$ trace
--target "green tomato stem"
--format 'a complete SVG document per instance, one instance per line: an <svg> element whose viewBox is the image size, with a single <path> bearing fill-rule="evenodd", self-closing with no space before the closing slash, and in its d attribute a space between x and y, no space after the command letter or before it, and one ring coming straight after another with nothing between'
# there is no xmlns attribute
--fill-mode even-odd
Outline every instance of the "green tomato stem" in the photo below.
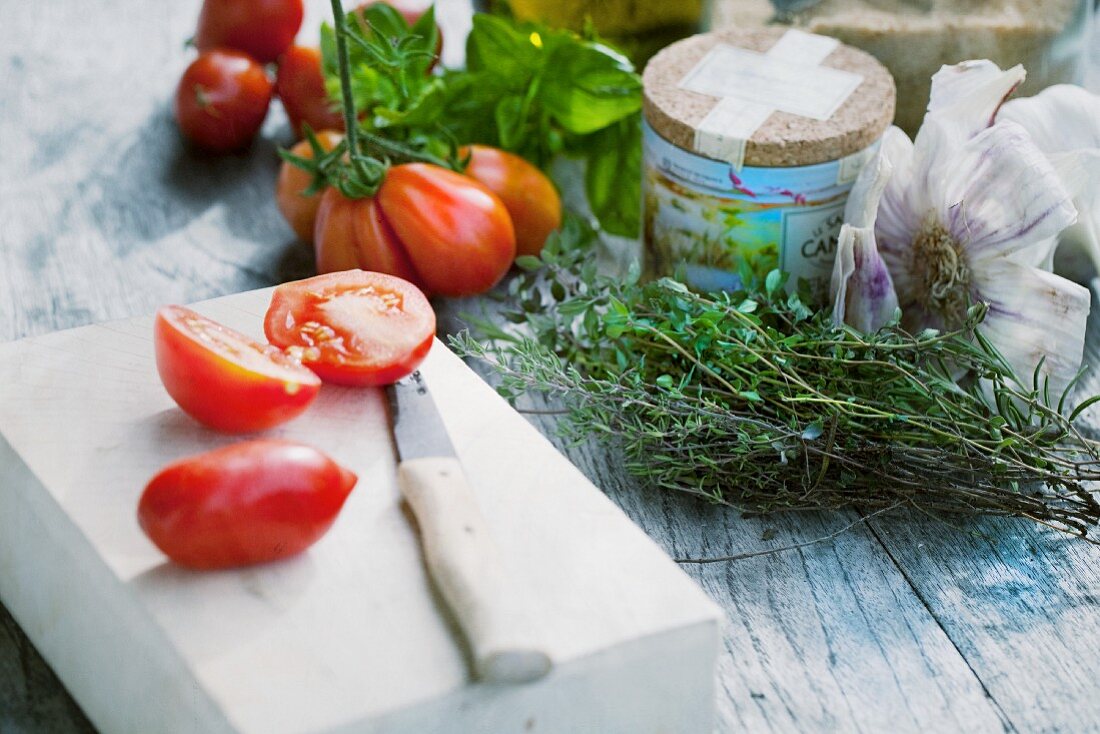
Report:
<svg viewBox="0 0 1100 734"><path fill-rule="evenodd" d="M335 38L342 95L342 105L349 151L353 160L359 153L357 118L351 86L349 53L347 49L345 15L342 7L341 0L331 0L334 17Z"/></svg>

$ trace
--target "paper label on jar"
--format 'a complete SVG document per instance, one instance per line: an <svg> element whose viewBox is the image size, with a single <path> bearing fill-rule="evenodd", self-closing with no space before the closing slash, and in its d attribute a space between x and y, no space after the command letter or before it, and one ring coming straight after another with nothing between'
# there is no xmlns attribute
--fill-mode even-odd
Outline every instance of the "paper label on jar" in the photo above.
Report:
<svg viewBox="0 0 1100 734"><path fill-rule="evenodd" d="M790 283L794 286L800 277L816 284L831 277L839 233L843 220L845 201L817 207L805 207L783 211L781 226L780 269L790 274Z"/></svg>
<svg viewBox="0 0 1100 734"><path fill-rule="evenodd" d="M846 71L747 50L725 44L719 44L712 48L679 83L679 88L718 98L730 98L818 120L827 121L864 80L861 75Z"/></svg>

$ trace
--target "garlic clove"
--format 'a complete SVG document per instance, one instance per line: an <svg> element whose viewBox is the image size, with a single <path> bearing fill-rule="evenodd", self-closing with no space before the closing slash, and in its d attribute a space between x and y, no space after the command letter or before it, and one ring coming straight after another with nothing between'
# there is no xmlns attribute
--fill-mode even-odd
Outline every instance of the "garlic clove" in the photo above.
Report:
<svg viewBox="0 0 1100 734"><path fill-rule="evenodd" d="M904 264L908 262L911 244L921 224L922 218L930 207L930 203L925 196L911 185L913 174L915 148L913 143L899 128L891 127L885 134L877 157L885 159L891 168L891 173L882 192L874 224L877 248L893 273L905 273ZM876 169L868 163L860 177L877 175ZM854 209L859 205L853 204L850 197L848 206Z"/></svg>
<svg viewBox="0 0 1100 734"><path fill-rule="evenodd" d="M993 124L999 110L1007 98L1025 80L1026 72L1023 66L1019 65L1003 71L993 62L984 59L966 61L950 66L943 66L932 78L928 116L941 118L946 121L956 144L960 144Z"/></svg>
<svg viewBox="0 0 1100 734"><path fill-rule="evenodd" d="M1079 212L1078 222L1061 233L1058 246L1059 265L1070 270L1069 275L1075 274L1082 280L1090 277L1100 270L1100 147L1053 155L1050 160L1074 198L1074 203Z"/></svg>
<svg viewBox="0 0 1100 734"><path fill-rule="evenodd" d="M1016 122L1026 129L1040 149L1049 154L1092 148L1100 148L1100 95L1093 94L1076 85L1055 85L1032 97L1015 99L1006 103L998 114L997 119Z"/></svg>
<svg viewBox="0 0 1100 734"><path fill-rule="evenodd" d="M898 300L890 274L875 245L874 229L843 224L838 240L838 246L831 286L834 302L833 320L837 325L845 323L865 333L873 333L893 319L898 308Z"/></svg>
<svg viewBox="0 0 1100 734"><path fill-rule="evenodd" d="M1042 362L1041 376L1049 378L1049 394L1055 402L1076 375L1082 363L1086 324L1090 308L1090 295L1087 288L1054 274L1014 262L1005 257L984 263L982 270L974 272L972 298L989 304L988 313L979 328L999 350L1015 371L1022 385L1030 387L1036 367Z"/></svg>
<svg viewBox="0 0 1100 734"><path fill-rule="evenodd" d="M1000 122L980 133L952 154L952 159L934 193L934 210L941 213L943 226L955 240L963 245L975 269L980 260L1013 255L1023 264L1039 265L1049 256L1049 250L1042 244L1076 221L1077 213L1070 195L1050 162L1032 142L1024 129L1013 122Z"/></svg>
<svg viewBox="0 0 1100 734"><path fill-rule="evenodd" d="M1049 156L1063 182L1070 191L1080 215L1078 223L1061 234L1058 256L1059 268L1080 279L1087 278L1100 268L1100 96L1073 85L1058 85L1047 89L1035 97L1012 100L1002 108L997 119L1016 122L1024 127L1041 150Z"/></svg>

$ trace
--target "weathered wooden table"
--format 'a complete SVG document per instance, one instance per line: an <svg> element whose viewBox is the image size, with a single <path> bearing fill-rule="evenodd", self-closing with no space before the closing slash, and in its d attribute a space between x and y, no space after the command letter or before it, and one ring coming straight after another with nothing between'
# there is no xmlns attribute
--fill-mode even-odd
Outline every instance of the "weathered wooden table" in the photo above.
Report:
<svg viewBox="0 0 1100 734"><path fill-rule="evenodd" d="M903 513L858 525L830 540L783 553L687 569L728 612L717 702L721 731L1100 731L1100 549L1022 521L986 520L955 529ZM239 157L203 158L183 149L171 119L170 100L178 76L190 58L183 46L197 16L199 1L147 2L140 0L56 0L46 3L6 3L0 36L0 341L150 311L162 303L192 301L310 275L312 255L296 241L274 208L275 146L290 141L284 116L274 108L261 140ZM645 488L623 474L601 449L584 446L563 450L675 557L722 556L797 544L836 533L859 519L854 511L755 518ZM0 732L87 732L93 729L10 616L0 606ZM1092 325L1090 361L1100 363L1100 317ZM443 8L459 26L467 9L459 2ZM327 4L315 2L305 28L315 28Z"/></svg>

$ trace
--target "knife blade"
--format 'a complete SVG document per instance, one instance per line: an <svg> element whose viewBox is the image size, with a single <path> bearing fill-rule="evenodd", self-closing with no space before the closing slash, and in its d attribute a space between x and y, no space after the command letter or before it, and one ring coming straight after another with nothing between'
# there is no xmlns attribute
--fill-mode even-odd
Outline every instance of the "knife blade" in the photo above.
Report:
<svg viewBox="0 0 1100 734"><path fill-rule="evenodd" d="M398 485L417 520L427 566L435 584L457 620L468 643L477 678L494 683L524 683L543 677L551 668L550 656L533 639L528 607L519 587L505 573L500 554L493 540L423 375L418 371L386 388L390 403L392 429L398 453Z"/></svg>

